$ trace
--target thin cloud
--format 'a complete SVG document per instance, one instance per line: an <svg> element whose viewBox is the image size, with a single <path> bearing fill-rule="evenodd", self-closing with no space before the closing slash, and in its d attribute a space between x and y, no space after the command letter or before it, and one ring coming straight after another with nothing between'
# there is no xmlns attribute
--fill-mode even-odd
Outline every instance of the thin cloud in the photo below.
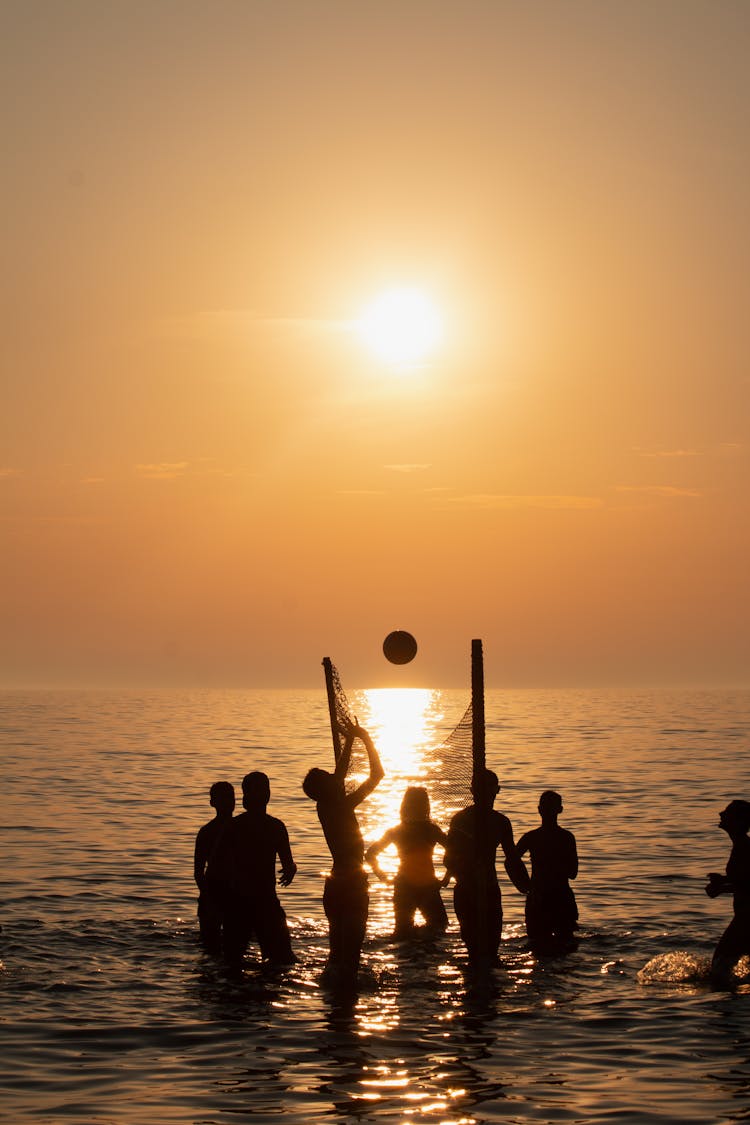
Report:
<svg viewBox="0 0 750 1125"><path fill-rule="evenodd" d="M337 490L337 495L346 496L383 496L387 494L384 490L368 490L364 489L360 490L352 489L347 490Z"/></svg>
<svg viewBox="0 0 750 1125"><path fill-rule="evenodd" d="M602 498L587 496L546 494L538 495L518 494L470 494L459 497L451 498L450 503L486 509L520 510L527 509L568 510L590 510L603 507Z"/></svg>
<svg viewBox="0 0 750 1125"><path fill-rule="evenodd" d="M139 475L146 479L174 479L183 476L189 464L186 460L182 462L167 462L147 464L140 464L136 465L136 470Z"/></svg>
<svg viewBox="0 0 750 1125"><path fill-rule="evenodd" d="M678 487L674 486L652 485L643 485L641 486L616 486L615 490L620 493L649 495L667 498L675 498L679 497L696 498L702 497L705 494L703 490Z"/></svg>
<svg viewBox="0 0 750 1125"><path fill-rule="evenodd" d="M404 463L402 464L387 464L383 467L387 470L400 473L409 473L425 471L432 466L428 463Z"/></svg>
<svg viewBox="0 0 750 1125"><path fill-rule="evenodd" d="M0 468L0 478L10 478L15 477L21 475L21 470L15 468L9 467Z"/></svg>
<svg viewBox="0 0 750 1125"><path fill-rule="evenodd" d="M692 449L663 449L647 450L639 447L635 447L635 451L639 456L649 458L659 458L672 459L698 457L702 455L699 451Z"/></svg>

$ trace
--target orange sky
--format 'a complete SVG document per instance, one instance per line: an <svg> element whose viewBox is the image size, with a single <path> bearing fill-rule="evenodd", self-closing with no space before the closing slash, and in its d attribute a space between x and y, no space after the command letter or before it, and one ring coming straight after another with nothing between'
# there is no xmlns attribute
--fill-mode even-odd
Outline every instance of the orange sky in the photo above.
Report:
<svg viewBox="0 0 750 1125"><path fill-rule="evenodd" d="M748 342L750 6L724 0L517 3L362 0L114 3L9 1L0 16L5 131L3 392L0 416L0 684L318 686L321 656L332 655L346 683L458 686L467 681L470 638L484 639L488 684L503 685L746 684L749 676ZM348 327L371 296L400 281L423 287L443 309L444 345L418 371L398 374L367 353ZM393 670L380 655L383 635L397 626L415 632L421 649L413 666Z"/></svg>

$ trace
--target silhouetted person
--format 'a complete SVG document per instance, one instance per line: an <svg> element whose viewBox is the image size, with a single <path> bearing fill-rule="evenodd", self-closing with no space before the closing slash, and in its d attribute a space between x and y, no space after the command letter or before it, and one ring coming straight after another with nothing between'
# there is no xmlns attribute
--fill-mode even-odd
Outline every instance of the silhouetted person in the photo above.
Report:
<svg viewBox="0 0 750 1125"><path fill-rule="evenodd" d="M563 810L562 799L556 791L547 790L540 795L538 810L542 820L541 826L524 834L518 842L517 849L521 857L528 851L531 859L531 879L525 909L527 933L532 950L541 953L559 953L571 949L574 944L574 932L577 927L578 909L569 881L576 878L578 871L578 860L575 836L558 825L557 818Z"/></svg>
<svg viewBox="0 0 750 1125"><path fill-rule="evenodd" d="M496 871L496 850L501 845L505 858L505 869L517 889L525 894L529 884L528 874L514 844L512 827L509 818L492 808L499 789L497 775L486 768L472 779L473 804L455 814L449 828L444 862L446 869L443 886L455 877L454 908L471 964L497 964L502 930L502 899Z"/></svg>
<svg viewBox="0 0 750 1125"><path fill-rule="evenodd" d="M435 875L432 852L437 844L447 845L447 837L441 828L430 819L430 804L427 790L421 787L408 787L402 799L399 824L388 830L380 840L368 847L365 856L378 878L385 879L385 874L378 865L376 856L391 844L396 846L400 860L399 871L394 880L394 938L402 939L414 936L418 929L415 925L415 914L418 909L426 922L426 929L434 933L442 933L447 927L448 919L440 894L440 885Z"/></svg>
<svg viewBox="0 0 750 1125"><path fill-rule="evenodd" d="M276 893L276 859L280 861L281 871L278 881L284 888L291 883L297 871L292 855L287 830L283 822L265 812L270 796L270 782L265 772L253 771L244 777L242 783L244 813L233 819L225 838L232 875L233 894L226 929L225 947L228 960L235 964L240 964L252 935L258 940L263 959L278 965L292 964L296 959L292 951L286 916Z"/></svg>
<svg viewBox="0 0 750 1125"><path fill-rule="evenodd" d="M355 723L342 728L345 742L333 773L319 768L310 769L303 782L303 790L316 804L317 813L333 860L330 876L326 879L323 898L324 909L329 923L329 967L342 978L356 978L368 915L369 899L367 876L363 868L364 843L354 810L375 788L383 776L383 769L376 749L367 731ZM355 738L360 738L366 748L369 765L369 776L353 792L347 793L344 784Z"/></svg>
<svg viewBox="0 0 750 1125"><path fill-rule="evenodd" d="M231 782L219 781L212 785L209 792L209 803L215 810L215 817L201 828L196 836L194 856L194 878L199 889L198 914L201 941L208 952L219 953L223 946L223 936L227 905L230 893L230 873L227 867L226 858L222 858L221 842L232 819L235 806L235 793Z"/></svg>
<svg viewBox="0 0 750 1125"><path fill-rule="evenodd" d="M720 939L713 954L711 972L716 977L725 981L730 975L733 968L743 955L750 955L750 839L747 834L750 827L750 801L734 800L720 813L719 825L730 837L732 845L725 876L715 872L709 873L706 894L712 898L725 894L733 894L734 917Z"/></svg>

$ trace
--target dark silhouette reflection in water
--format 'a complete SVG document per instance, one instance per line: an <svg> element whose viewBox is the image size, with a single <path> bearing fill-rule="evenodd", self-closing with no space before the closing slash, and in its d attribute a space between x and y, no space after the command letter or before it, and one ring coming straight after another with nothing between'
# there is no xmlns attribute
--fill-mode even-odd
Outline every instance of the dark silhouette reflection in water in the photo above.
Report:
<svg viewBox="0 0 750 1125"><path fill-rule="evenodd" d="M320 1095L330 1101L342 1120L374 1121L382 1119L407 1120L425 1114L431 1119L461 1120L471 1108L504 1098L504 1084L487 1065L496 1039L494 995L483 993L474 1010L467 1014L460 975L437 944L400 945L382 955L376 988L354 994L326 989L327 1018L320 1044L325 1079L319 1088Z"/></svg>

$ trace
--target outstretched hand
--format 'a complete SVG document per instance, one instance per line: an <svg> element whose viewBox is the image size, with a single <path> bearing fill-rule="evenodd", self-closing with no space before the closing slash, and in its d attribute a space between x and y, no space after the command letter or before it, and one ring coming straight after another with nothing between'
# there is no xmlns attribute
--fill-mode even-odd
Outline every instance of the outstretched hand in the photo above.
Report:
<svg viewBox="0 0 750 1125"><path fill-rule="evenodd" d="M294 867L285 871L282 871L278 879L279 884L283 887L289 886L293 880L297 871L296 864Z"/></svg>

